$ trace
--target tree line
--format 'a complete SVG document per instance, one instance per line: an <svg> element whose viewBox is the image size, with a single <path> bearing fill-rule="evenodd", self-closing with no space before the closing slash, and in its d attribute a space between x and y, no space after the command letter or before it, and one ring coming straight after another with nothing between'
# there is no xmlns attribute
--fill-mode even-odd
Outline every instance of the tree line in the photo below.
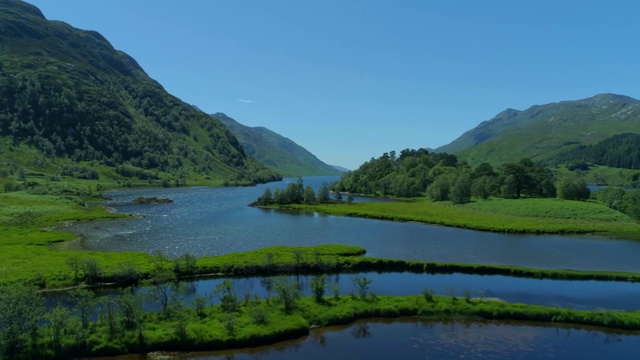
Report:
<svg viewBox="0 0 640 360"><path fill-rule="evenodd" d="M581 145L557 155L554 160L559 163L588 163L618 168L632 169L636 170L640 169L640 134L628 133L613 136L592 145Z"/></svg>
<svg viewBox="0 0 640 360"><path fill-rule="evenodd" d="M284 190L278 189L272 192L270 188L266 188L263 194L255 201L249 204L253 206L267 206L275 204L279 205L296 204L305 204L309 205L343 201L343 197L340 191L333 191L334 199L331 198L330 184L323 182L320 187L317 194L311 185L304 186L303 179L299 177L295 183L289 183ZM346 202L350 203L354 201L353 195L349 192L346 196Z"/></svg>
<svg viewBox="0 0 640 360"><path fill-rule="evenodd" d="M585 182L578 178L569 176L557 182L551 170L526 158L514 163L507 163L495 168L487 163L483 163L474 168L465 162L460 162L455 155L443 153L431 153L424 149L404 149L399 155L394 151L384 154L377 159L373 158L352 172L344 174L340 180L332 185L333 190L376 196L409 197L427 196L433 201L451 201L456 204L469 202L473 196L484 200L492 196L507 198L534 197L561 197L567 199L588 199L589 192Z"/></svg>
<svg viewBox="0 0 640 360"><path fill-rule="evenodd" d="M193 294L195 289L178 281L175 264L189 264L182 259L175 262L173 270L162 261L156 262L151 276L138 287L129 287L99 298L90 288L76 288L67 293L70 301L46 308L44 295L32 286L14 284L0 287L0 352L8 358L60 358L102 354L113 354L131 352L151 346L158 341L154 332L161 331L176 343L185 344L198 340L187 330L188 324L203 321L220 324L228 336L233 337L242 326L268 326L275 310L289 314L293 311L306 285L317 303L325 303L325 293L332 291L334 300L340 298L339 274L331 277L320 273L312 276L306 284L299 277L277 276L262 276L259 281L266 294L263 299L253 292L253 286L238 287L231 279L220 282L210 294ZM354 291L350 292L353 299L367 300L375 299L375 294L370 291L370 280L363 276L352 276ZM238 319L247 315L251 320L250 324ZM150 307L157 309L151 312Z"/></svg>

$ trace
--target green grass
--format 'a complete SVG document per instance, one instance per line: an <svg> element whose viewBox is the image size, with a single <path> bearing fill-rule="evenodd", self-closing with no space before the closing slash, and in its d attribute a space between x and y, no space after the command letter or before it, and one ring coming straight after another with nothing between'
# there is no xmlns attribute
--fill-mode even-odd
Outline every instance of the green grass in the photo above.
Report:
<svg viewBox="0 0 640 360"><path fill-rule="evenodd" d="M503 199L493 198L489 200L479 200L463 205L453 205L449 202L432 202L426 199L398 202L382 202L339 204L299 205L287 205L286 208L314 211L336 215L374 218L395 221L410 221L487 231L517 233L587 233L636 234L640 233L640 225L627 216L596 202L583 202L555 199L537 199L533 198L513 199Z"/></svg>
<svg viewBox="0 0 640 360"><path fill-rule="evenodd" d="M33 195L22 192L0 194L0 283L45 281L47 287L53 287L71 285L72 277L66 260L72 257L93 258L98 259L107 272L115 271L125 262L132 262L142 269L146 268L152 257L141 253L109 253L82 251L58 251L51 248L52 244L75 239L75 235L51 229L51 227L70 221L79 221L124 218L128 216L108 212L102 207L87 207L65 197L42 195Z"/></svg>

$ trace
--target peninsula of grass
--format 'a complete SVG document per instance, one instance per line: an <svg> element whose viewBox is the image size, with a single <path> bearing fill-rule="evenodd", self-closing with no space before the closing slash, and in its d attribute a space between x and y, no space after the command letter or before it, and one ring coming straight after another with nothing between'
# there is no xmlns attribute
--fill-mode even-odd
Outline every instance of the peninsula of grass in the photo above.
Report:
<svg viewBox="0 0 640 360"><path fill-rule="evenodd" d="M534 321L548 326L559 325L579 327L593 326L620 331L640 331L640 312L572 310L467 297L421 295L400 297L365 294L362 296L325 296L319 300L312 297L296 299L286 311L278 298L252 299L231 310L218 306L181 309L169 316L164 316L160 313L148 313L144 315L144 325L137 329L111 328L105 320L91 323L87 328L88 337L80 343L72 336L65 337L54 347L51 343L52 335L50 327L44 328L38 335L37 344L30 354L22 354L44 359L51 358L86 356L110 356L157 351L207 351L267 345L308 335L312 328L334 325L347 324L359 319L412 317L437 321L454 320L501 320Z"/></svg>
<svg viewBox="0 0 640 360"><path fill-rule="evenodd" d="M620 234L626 237L640 237L640 224L628 216L595 201L574 201L548 198L544 199L538 198L507 199L495 198L474 201L466 204L454 205L449 202L433 202L424 198L415 200L398 202L336 203L309 205L292 204L280 206L284 208L318 212L326 214L396 221L407 221L493 232L549 234L580 233Z"/></svg>

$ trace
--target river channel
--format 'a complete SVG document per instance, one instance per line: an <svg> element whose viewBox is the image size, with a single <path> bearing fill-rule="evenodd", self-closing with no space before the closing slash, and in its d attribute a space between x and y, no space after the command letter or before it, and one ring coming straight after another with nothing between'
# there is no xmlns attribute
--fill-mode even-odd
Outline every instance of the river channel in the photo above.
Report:
<svg viewBox="0 0 640 360"><path fill-rule="evenodd" d="M501 264L540 268L588 270L608 270L640 272L640 241L625 239L615 239L594 235L520 235L492 233L430 225L322 215L315 213L298 213L260 209L246 206L261 195L267 187L274 191L297 179L286 179L281 182L266 184L254 187L228 188L184 188L119 190L106 193L112 199L106 204L119 212L136 214L143 217L137 219L74 223L64 229L83 236L82 246L90 250L152 252L161 251L170 258L185 253L192 253L199 257L217 255L279 245L305 246L332 243L356 245L366 248L368 256L412 260L488 264ZM171 198L175 203L157 205L133 205L130 201L141 196L153 196ZM305 184L318 188L323 181L334 181L335 177L313 177L304 179Z"/></svg>
<svg viewBox="0 0 640 360"><path fill-rule="evenodd" d="M356 245L367 248L367 256L413 260L506 265L557 269L602 270L640 272L640 242L629 239L611 238L595 235L518 235L490 233L428 225L258 209L247 206L267 189L283 188L296 179L286 179L281 182L245 188L205 188L137 189L110 191L107 205L119 212L140 215L138 219L77 223L66 226L65 230L81 235L83 248L104 251L138 251L152 253L159 250L169 257L190 253L200 256L211 256L278 245L312 245L332 243ZM575 359L633 358L640 347L640 336L636 333L619 333L600 329L570 328L539 324L492 322L434 322L411 319L369 320L344 327L316 329L308 337L266 347L202 354L178 355L193 359L279 359L308 358L433 359L448 358L527 359L550 358ZM380 295L418 294L427 288L444 295L454 293L459 297L467 289L475 296L498 297L507 301L583 309L604 310L608 309L629 310L637 309L636 300L640 298L640 284L615 282L537 280L497 276L408 274L369 274L362 274L373 280L371 289ZM197 294L210 294L220 279L209 279L190 283L187 300ZM244 290L264 297L259 279L234 279L239 296ZM130 202L139 196L172 198L173 203L160 205L134 205ZM342 294L347 294L352 287L350 275L342 274L340 282ZM304 178L305 184L318 188L323 181L331 182L337 178ZM358 196L355 201L372 201Z"/></svg>

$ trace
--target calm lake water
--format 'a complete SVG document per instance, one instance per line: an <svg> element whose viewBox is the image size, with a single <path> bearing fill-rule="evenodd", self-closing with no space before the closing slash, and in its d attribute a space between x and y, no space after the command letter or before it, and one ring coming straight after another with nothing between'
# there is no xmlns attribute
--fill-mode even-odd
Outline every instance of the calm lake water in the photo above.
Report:
<svg viewBox="0 0 640 360"><path fill-rule="evenodd" d="M159 250L169 257L191 252L197 256L217 255L278 245L310 245L336 243L364 246L368 256L415 260L513 265L530 267L562 269L640 271L640 242L589 235L581 236L508 235L425 225L258 209L246 206L268 189L284 188L296 178L280 182L246 188L187 188L119 190L107 193L113 199L107 204L119 212L142 215L139 219L71 224L66 230L82 235L84 248L106 251L139 251L151 253ZM556 358L571 359L635 358L640 348L640 335L632 333L618 333L594 329L575 329L535 324L487 322L430 322L413 319L401 319L392 321L370 320L345 327L316 329L309 337L265 347L204 354L179 354L180 358L205 359L327 359L357 358L378 359L449 359L453 358L522 359ZM637 300L640 296L640 284L615 282L537 280L501 276L401 274L369 274L363 274L372 280L371 289L380 295L418 294L427 287L439 294L461 296L466 289L476 296L482 291L485 297L497 297L508 301L583 309L637 309ZM258 279L235 279L238 296L248 292L264 296L265 292ZM190 282L187 300L198 294L210 294L221 279ZM131 201L140 196L170 197L175 203L159 205L131 205ZM340 276L341 294L349 294L353 288L351 274ZM305 178L305 183L318 188L323 181L331 182L338 178ZM372 201L365 197L356 201Z"/></svg>
<svg viewBox="0 0 640 360"><path fill-rule="evenodd" d="M394 320L376 319L362 321L346 326L314 329L308 337L280 343L272 346L205 353L177 354L175 358L208 360L229 359L239 360L248 359L330 359L334 360L345 359L523 359L635 359L640 345L640 337L627 333L610 332L594 329L579 329L546 325L503 322L435 322L404 318ZM127 356L116 359L127 360L145 359L140 356Z"/></svg>
<svg viewBox="0 0 640 360"><path fill-rule="evenodd" d="M345 327L336 327L315 330L306 338L272 347L194 355L191 359L287 359L476 359L629 359L636 355L640 345L640 337L627 334L606 333L602 331L494 322L441 322L419 321L412 319L362 321Z"/></svg>
<svg viewBox="0 0 640 360"><path fill-rule="evenodd" d="M119 212L137 214L144 217L138 219L77 223L70 225L64 229L84 236L83 246L91 250L153 252L159 250L169 257L189 252L198 256L217 255L278 245L312 245L332 243L356 245L366 247L368 256L414 260L513 265L529 267L562 269L640 271L640 241L607 238L600 236L517 235L501 234L427 225L321 215L316 213L302 213L260 209L247 206L267 189L283 188L297 179L286 179L281 182L242 188L185 188L120 190L107 193L112 199L107 204ZM156 196L174 199L175 203L158 205L134 205L129 202L140 196ZM332 182L336 177L313 177L304 179L306 185L312 185L317 189L323 181Z"/></svg>

